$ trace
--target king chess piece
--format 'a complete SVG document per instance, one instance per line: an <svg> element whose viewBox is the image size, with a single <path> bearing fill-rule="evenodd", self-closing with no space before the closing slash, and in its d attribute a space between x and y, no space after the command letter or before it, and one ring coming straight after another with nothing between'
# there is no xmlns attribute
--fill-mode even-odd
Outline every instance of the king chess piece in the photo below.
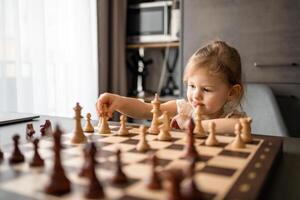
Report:
<svg viewBox="0 0 300 200"><path fill-rule="evenodd" d="M82 126L81 123L81 117L82 119L81 113L82 107L78 104L80 103L76 103L76 105L73 109L75 112L75 118L74 116L75 122L75 127L73 132L73 136L71 140L71 143L75 144L86 143L87 141L87 139L83 132Z"/></svg>

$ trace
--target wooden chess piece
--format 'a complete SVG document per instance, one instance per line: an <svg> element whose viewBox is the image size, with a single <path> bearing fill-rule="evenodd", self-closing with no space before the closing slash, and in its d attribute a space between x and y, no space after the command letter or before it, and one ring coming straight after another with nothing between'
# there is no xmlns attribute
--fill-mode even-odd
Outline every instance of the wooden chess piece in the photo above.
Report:
<svg viewBox="0 0 300 200"><path fill-rule="evenodd" d="M96 162L95 158L97 151L96 146L93 142L88 144L88 149L87 147L89 160L88 162L89 164L88 176L89 180L89 185L85 194L85 197L91 199L97 199L104 198L105 196L103 188L97 177L95 169L97 163Z"/></svg>
<svg viewBox="0 0 300 200"><path fill-rule="evenodd" d="M33 136L35 133L35 131L32 123L30 123L26 125L26 138L27 140L31 140Z"/></svg>
<svg viewBox="0 0 300 200"><path fill-rule="evenodd" d="M32 161L30 163L30 167L43 167L44 165L44 161L41 157L38 151L38 147L39 139L37 138L33 140L34 150L34 155Z"/></svg>
<svg viewBox="0 0 300 200"><path fill-rule="evenodd" d="M0 163L3 161L4 157L4 155L2 151L1 150L0 148Z"/></svg>
<svg viewBox="0 0 300 200"><path fill-rule="evenodd" d="M196 162L196 160L191 160L188 171L188 173L184 181L183 181L185 184L181 191L183 198L183 199L188 200L193 200L197 199L198 200L203 199L203 195L201 193L198 189L194 179L194 174Z"/></svg>
<svg viewBox="0 0 300 200"><path fill-rule="evenodd" d="M83 151L84 161L83 165L78 175L80 177L88 177L89 169L89 156L88 152L89 144L88 142L84 147L82 151Z"/></svg>
<svg viewBox="0 0 300 200"><path fill-rule="evenodd" d="M207 139L205 141L205 145L210 146L217 146L219 143L217 139L216 140L215 131L215 122L209 122L208 127L209 125L209 135Z"/></svg>
<svg viewBox="0 0 300 200"><path fill-rule="evenodd" d="M92 114L88 113L86 115L86 123L84 127L84 132L91 133L95 132L94 131L94 128L91 122L91 115Z"/></svg>
<svg viewBox="0 0 300 200"><path fill-rule="evenodd" d="M140 133L141 137L139 142L136 147L137 151L144 152L148 151L150 148L150 147L147 141L146 136L146 127L143 125L141 125L139 131L140 129Z"/></svg>
<svg viewBox="0 0 300 200"><path fill-rule="evenodd" d="M41 136L45 136L50 135L53 133L51 122L50 120L45 120L45 122L42 126L41 124L40 127Z"/></svg>
<svg viewBox="0 0 300 200"><path fill-rule="evenodd" d="M168 182L169 184L165 185L167 186L167 200L180 200L184 199L181 197L183 197L181 193L181 183L183 179L183 175L181 170L176 169L172 169L164 172L164 176Z"/></svg>
<svg viewBox="0 0 300 200"><path fill-rule="evenodd" d="M152 108L151 113L153 113L153 116L151 124L149 130L148 128L148 132L154 134L158 134L159 132L159 121L158 119L161 113L160 108L160 102L157 94L155 94L155 96L154 100L151 101L151 103L153 107L153 110Z"/></svg>
<svg viewBox="0 0 300 200"><path fill-rule="evenodd" d="M23 163L25 161L25 157L24 156L21 152L19 148L19 142L20 136L17 134L16 134L13 136L14 148L13 152L10 158L9 159L9 163L12 164L16 164Z"/></svg>
<svg viewBox="0 0 300 200"><path fill-rule="evenodd" d="M125 115L121 115L120 118L120 127L118 131L118 135L123 136L128 136L129 134L128 128L126 128L126 124L127 118Z"/></svg>
<svg viewBox="0 0 300 200"><path fill-rule="evenodd" d="M251 128L252 118L248 117L249 118L240 118L240 123L242 127L241 133L241 137L244 142L248 143L252 141Z"/></svg>
<svg viewBox="0 0 300 200"><path fill-rule="evenodd" d="M87 139L83 132L83 130L81 124L81 120L82 116L81 115L81 111L82 107L78 104L80 103L76 103L76 105L73 109L75 112L75 117L74 115L75 123L75 128L73 132L73 136L71 140L71 143L76 144L82 143L86 143L87 141Z"/></svg>
<svg viewBox="0 0 300 200"><path fill-rule="evenodd" d="M156 169L158 162L157 156L154 154L153 153L150 157L151 167L151 172L150 177L146 185L148 189L153 190L157 190L162 189L162 182L156 170Z"/></svg>
<svg viewBox="0 0 300 200"><path fill-rule="evenodd" d="M109 127L108 121L108 117L107 106L106 104L101 105L103 106L103 113L101 115L101 123L99 128L98 131L99 134L107 134L111 133L111 131Z"/></svg>
<svg viewBox="0 0 300 200"><path fill-rule="evenodd" d="M121 151L119 148L116 153L116 158L117 156L116 163L116 171L114 175L111 180L112 184L124 184L128 183L128 179L126 175L125 174L122 169L121 155Z"/></svg>
<svg viewBox="0 0 300 200"><path fill-rule="evenodd" d="M172 137L170 133L170 119L169 115L167 111L166 111L159 117L159 121L162 122L162 125L159 126L160 131L158 136L158 140L163 141L169 141L173 138Z"/></svg>
<svg viewBox="0 0 300 200"><path fill-rule="evenodd" d="M46 194L58 195L62 195L70 192L71 190L71 183L67 177L66 177L61 161L61 154L60 156L62 146L61 143L61 137L62 133L59 127L60 126L57 126L55 132L53 133L54 147L53 146L54 154L54 165L51 176L50 181L46 186L44 190Z"/></svg>
<svg viewBox="0 0 300 200"><path fill-rule="evenodd" d="M235 132L236 136L232 143L231 142L231 147L235 149L240 149L245 148L245 144L241 138L241 126L238 122L235 126Z"/></svg>
<svg viewBox="0 0 300 200"><path fill-rule="evenodd" d="M199 155L194 145L194 137L193 133L194 127L195 126L193 120L194 119L190 119L189 121L189 125L187 129L186 128L187 136L187 144L185 146L183 157L185 158L198 160L199 159Z"/></svg>
<svg viewBox="0 0 300 200"><path fill-rule="evenodd" d="M194 114L195 124L194 132L196 137L199 138L205 138L206 136L206 134L202 125L201 113L201 109L200 105L198 105L195 110Z"/></svg>

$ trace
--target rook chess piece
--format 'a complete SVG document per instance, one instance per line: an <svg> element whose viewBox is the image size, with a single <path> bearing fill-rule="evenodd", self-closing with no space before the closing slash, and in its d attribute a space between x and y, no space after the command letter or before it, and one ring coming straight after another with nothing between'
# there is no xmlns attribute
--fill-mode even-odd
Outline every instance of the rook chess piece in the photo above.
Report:
<svg viewBox="0 0 300 200"><path fill-rule="evenodd" d="M31 167L43 167L44 165L44 161L39 154L38 149L38 147L39 139L37 138L33 140L34 150L34 155L32 160L30 164Z"/></svg>
<svg viewBox="0 0 300 200"><path fill-rule="evenodd" d="M198 160L199 159L199 155L194 145L194 138L193 133L194 127L194 123L192 119L189 120L189 125L186 131L187 131L187 144L185 146L183 157L185 158Z"/></svg>
<svg viewBox="0 0 300 200"><path fill-rule="evenodd" d="M101 123L99 128L98 131L99 134L107 134L111 133L111 131L108 124L108 118L107 105L105 104L101 105L103 106L103 112L100 117L101 117Z"/></svg>
<svg viewBox="0 0 300 200"><path fill-rule="evenodd" d="M151 113L153 113L153 116L150 128L149 127L148 132L154 134L158 134L159 132L159 121L158 119L161 113L160 108L160 102L157 94L155 94L155 96L154 100L151 101L151 103L153 107L153 110L152 108Z"/></svg>
<svg viewBox="0 0 300 200"><path fill-rule="evenodd" d="M139 142L136 147L137 151L144 152L148 151L150 148L150 147L147 141L146 136L146 127L142 125L140 127L140 133L141 137Z"/></svg>
<svg viewBox="0 0 300 200"><path fill-rule="evenodd" d="M31 140L33 136L35 133L35 131L32 123L30 123L26 125L26 138L27 140Z"/></svg>
<svg viewBox="0 0 300 200"><path fill-rule="evenodd" d="M97 152L96 146L93 142L88 144L88 149L87 147L89 160L88 162L89 164L89 171L88 175L89 181L89 185L86 192L85 197L91 199L97 199L104 198L105 195L104 192L103 188L97 177L95 170L96 163L95 156Z"/></svg>
<svg viewBox="0 0 300 200"><path fill-rule="evenodd" d="M238 122L235 126L235 132L236 136L231 145L232 148L237 149L245 148L245 145L242 139L241 138L241 126Z"/></svg>
<svg viewBox="0 0 300 200"><path fill-rule="evenodd" d="M121 155L121 151L119 148L116 153L116 158L117 156L116 163L116 171L114 175L111 180L112 184L124 184L128 183L128 179L126 175L125 174L122 169Z"/></svg>
<svg viewBox="0 0 300 200"><path fill-rule="evenodd" d="M41 136L44 136L51 135L53 131L52 128L52 126L50 120L45 120L45 124L41 125L40 124L40 128Z"/></svg>
<svg viewBox="0 0 300 200"><path fill-rule="evenodd" d="M209 122L209 135L205 142L205 145L210 146L217 146L219 143L217 139L216 140L215 131L215 122Z"/></svg>
<svg viewBox="0 0 300 200"><path fill-rule="evenodd" d="M16 164L21 163L25 161L25 157L24 156L21 152L19 148L19 142L20 136L17 134L16 134L13 136L14 148L13 152L10 158L9 159L9 163L12 164Z"/></svg>
<svg viewBox="0 0 300 200"><path fill-rule="evenodd" d="M170 119L169 115L167 111L166 111L159 117L159 121L162 122L162 125L159 126L160 131L158 136L158 140L165 141L170 141L172 138L170 132Z"/></svg>
<svg viewBox="0 0 300 200"><path fill-rule="evenodd" d="M87 139L83 132L83 130L81 124L81 120L82 116L81 115L81 111L82 107L78 104L80 103L76 103L76 105L73 109L75 112L75 118L74 116L75 122L75 127L73 132L73 136L71 140L71 143L76 144L82 143L86 143L87 141Z"/></svg>
<svg viewBox="0 0 300 200"><path fill-rule="evenodd" d="M146 185L148 189L155 190L163 189L162 188L162 186L160 176L159 178L158 174L156 170L156 167L158 163L157 157L156 157L154 153L153 155L150 156L151 168L151 172L150 172L151 174L149 179Z"/></svg>
<svg viewBox="0 0 300 200"><path fill-rule="evenodd" d="M120 127L118 131L118 135L123 136L128 136L129 134L129 132L127 128L126 129L126 125L127 117L125 115L121 115L120 118Z"/></svg>
<svg viewBox="0 0 300 200"><path fill-rule="evenodd" d="M91 115L92 114L88 113L86 115L86 123L84 127L84 132L93 133L94 132L94 128L91 122Z"/></svg>
<svg viewBox="0 0 300 200"><path fill-rule="evenodd" d="M194 116L195 122L195 127L194 132L196 135L196 137L201 138L205 138L206 136L206 134L202 125L201 113L201 109L200 105L198 105L195 110Z"/></svg>
<svg viewBox="0 0 300 200"><path fill-rule="evenodd" d="M55 195L62 195L70 192L71 190L71 184L69 180L66 176L61 162L61 154L60 156L62 146L61 143L61 137L62 133L58 126L57 125L55 132L53 133L54 145L53 149L54 151L54 165L51 176L50 181L46 187L44 188L45 193Z"/></svg>
<svg viewBox="0 0 300 200"><path fill-rule="evenodd" d="M248 117L249 118L240 118L240 123L242 127L241 133L241 137L244 142L248 143L252 141L251 128L251 126L252 118Z"/></svg>

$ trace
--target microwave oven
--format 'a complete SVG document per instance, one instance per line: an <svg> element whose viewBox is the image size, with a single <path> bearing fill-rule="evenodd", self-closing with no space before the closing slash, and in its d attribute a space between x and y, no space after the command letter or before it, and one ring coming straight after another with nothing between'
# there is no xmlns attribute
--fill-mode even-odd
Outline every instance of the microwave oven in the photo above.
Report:
<svg viewBox="0 0 300 200"><path fill-rule="evenodd" d="M172 9L172 1L157 1L153 2L145 2L131 5L128 7L127 20L127 43L138 43L161 42L165 42L178 41L179 35L179 15L179 10ZM178 11L178 14L177 14L173 11Z"/></svg>

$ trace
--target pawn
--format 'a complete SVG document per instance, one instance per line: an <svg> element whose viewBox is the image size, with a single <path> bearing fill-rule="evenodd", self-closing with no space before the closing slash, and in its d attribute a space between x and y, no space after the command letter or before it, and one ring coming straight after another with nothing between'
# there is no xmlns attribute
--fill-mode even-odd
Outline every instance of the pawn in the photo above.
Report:
<svg viewBox="0 0 300 200"><path fill-rule="evenodd" d="M188 125L187 130L186 128L187 134L187 142L184 149L183 157L189 159L193 159L198 160L200 158L197 150L194 143L194 137L193 133L194 127L195 126L193 121L194 120L190 119Z"/></svg>
<svg viewBox="0 0 300 200"><path fill-rule="evenodd" d="M88 142L84 147L83 149L84 161L83 165L79 173L78 174L79 177L87 177L89 172L89 156L88 152L89 144Z"/></svg>
<svg viewBox="0 0 300 200"><path fill-rule="evenodd" d="M125 115L121 115L120 118L120 129L118 131L118 135L123 136L128 136L129 134L128 128L126 128L126 124L127 118Z"/></svg>
<svg viewBox="0 0 300 200"><path fill-rule="evenodd" d="M150 160L152 169L151 167L151 174L149 179L146 185L148 189L153 190L157 190L162 189L162 185L161 180L156 170L157 164L158 163L157 156L156 157L154 153L152 156L151 154Z"/></svg>
<svg viewBox="0 0 300 200"><path fill-rule="evenodd" d="M44 161L41 157L38 151L38 147L39 139L37 138L33 140L34 150L34 155L32 161L30 163L30 167L43 167L44 165Z"/></svg>
<svg viewBox="0 0 300 200"><path fill-rule="evenodd" d="M183 175L181 170L175 169L170 169L169 171L165 171L164 174L165 177L169 184L165 185L167 186L167 199L170 200L182 200L183 198L182 199L181 187L181 183L183 179Z"/></svg>
<svg viewBox="0 0 300 200"><path fill-rule="evenodd" d="M209 122L209 135L205 142L205 145L210 146L217 146L219 143L217 139L216 140L215 131L215 122Z"/></svg>
<svg viewBox="0 0 300 200"><path fill-rule="evenodd" d="M86 115L86 123L84 127L84 132L93 133L94 132L94 128L91 122L91 115L92 114L88 113Z"/></svg>
<svg viewBox="0 0 300 200"><path fill-rule="evenodd" d="M3 161L4 157L3 153L0 148L0 163Z"/></svg>
<svg viewBox="0 0 300 200"><path fill-rule="evenodd" d="M235 132L236 136L231 145L232 148L237 149L245 148L245 145L242 139L241 138L241 126L238 122L235 126Z"/></svg>
<svg viewBox="0 0 300 200"><path fill-rule="evenodd" d="M17 134L16 133L13 137L14 145L14 149L12 154L10 158L9 159L9 163L12 164L16 164L21 163L25 161L25 157L24 156L21 152L19 148L19 142L20 136Z"/></svg>
<svg viewBox="0 0 300 200"><path fill-rule="evenodd" d="M194 133L196 134L196 137L201 138L205 138L206 136L206 134L202 125L201 114L201 108L199 104L196 108L194 115L195 123Z"/></svg>
<svg viewBox="0 0 300 200"><path fill-rule="evenodd" d="M252 118L248 117L249 118L240 118L240 123L242 127L241 133L241 137L244 142L248 143L252 141L251 128L251 126Z"/></svg>
<svg viewBox="0 0 300 200"><path fill-rule="evenodd" d="M160 130L158 137L158 140L163 141L170 141L172 138L170 132L170 119L169 115L167 111L166 111L159 117L159 121L162 122L162 125L159 126L159 130Z"/></svg>
<svg viewBox="0 0 300 200"><path fill-rule="evenodd" d="M142 125L140 127L140 133L141 137L139 142L136 147L137 151L141 152L145 152L149 150L150 148L150 147L147 141L146 136L146 127Z"/></svg>
<svg viewBox="0 0 300 200"><path fill-rule="evenodd" d="M116 171L114 175L111 180L112 184L124 184L128 183L128 179L126 175L125 174L122 169L121 155L121 151L119 148L116 153L117 160L116 161Z"/></svg>
<svg viewBox="0 0 300 200"><path fill-rule="evenodd" d="M26 125L26 138L27 140L31 140L34 134L35 134L35 129L34 131L33 125L34 124L30 123Z"/></svg>
<svg viewBox="0 0 300 200"><path fill-rule="evenodd" d="M90 143L88 146L87 150L88 152L88 161L89 165L88 170L89 185L86 192L85 197L91 199L99 199L104 198L105 195L104 192L103 188L97 177L95 170L96 163L95 156L97 152L96 146L94 143Z"/></svg>
<svg viewBox="0 0 300 200"><path fill-rule="evenodd" d="M99 127L98 132L100 134L107 134L111 133L111 131L109 127L108 120L107 105L105 104L103 104L103 113L101 115L101 123Z"/></svg>

